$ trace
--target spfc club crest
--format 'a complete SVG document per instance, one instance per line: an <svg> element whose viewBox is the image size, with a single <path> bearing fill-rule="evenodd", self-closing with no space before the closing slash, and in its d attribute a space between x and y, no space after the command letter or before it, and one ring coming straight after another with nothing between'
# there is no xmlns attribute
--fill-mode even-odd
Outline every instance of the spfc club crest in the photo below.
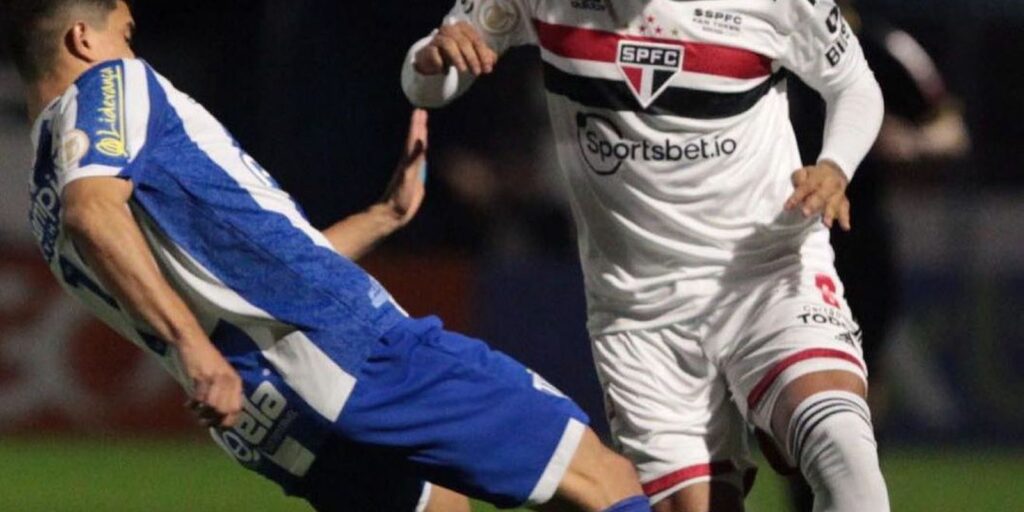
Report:
<svg viewBox="0 0 1024 512"><path fill-rule="evenodd" d="M683 46L637 41L621 40L618 46L616 63L624 75L630 89L643 108L649 107L668 87L671 80L682 70L684 51Z"/></svg>

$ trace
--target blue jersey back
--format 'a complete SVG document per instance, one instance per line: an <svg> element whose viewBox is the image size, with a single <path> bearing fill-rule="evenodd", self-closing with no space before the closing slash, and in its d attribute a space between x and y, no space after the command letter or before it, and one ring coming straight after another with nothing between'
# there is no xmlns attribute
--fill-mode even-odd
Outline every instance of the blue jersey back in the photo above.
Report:
<svg viewBox="0 0 1024 512"><path fill-rule="evenodd" d="M66 239L60 223L60 192L71 181L92 176L114 176L129 180L135 185L131 205L168 279L185 298L212 335L223 321L244 330L263 351L278 350L277 341L288 338L318 359L333 363L348 381L353 379L373 343L405 317L384 289L362 269L336 252L320 232L312 227L292 198L280 189L268 173L245 152L214 117L139 59L104 62L88 71L40 117L33 132L39 153L31 186L33 197L32 222L44 253L57 277L99 315L127 335L145 329L119 310ZM342 405L332 399L323 413L332 413ZM69 283L68 273L79 276Z"/></svg>

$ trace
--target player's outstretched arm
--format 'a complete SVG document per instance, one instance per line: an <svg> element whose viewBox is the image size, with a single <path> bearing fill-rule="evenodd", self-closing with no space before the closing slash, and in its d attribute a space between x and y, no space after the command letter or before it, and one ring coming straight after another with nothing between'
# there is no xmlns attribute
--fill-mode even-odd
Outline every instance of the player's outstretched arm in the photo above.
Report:
<svg viewBox="0 0 1024 512"><path fill-rule="evenodd" d="M112 177L91 177L72 181L63 190L64 224L81 255L100 280L130 314L152 328L157 336L176 347L186 373L191 380L191 407L204 425L228 427L235 425L242 406L242 387L240 377L213 345L184 301L169 284L161 272L140 228L133 217L127 204L132 192L132 184L128 181Z"/></svg>
<svg viewBox="0 0 1024 512"><path fill-rule="evenodd" d="M326 229L323 233L338 252L352 260L357 260L369 252L382 240L400 228L408 224L416 214L425 196L426 151L428 142L427 113L421 109L413 112L405 147L390 184L381 200L364 211L346 218Z"/></svg>

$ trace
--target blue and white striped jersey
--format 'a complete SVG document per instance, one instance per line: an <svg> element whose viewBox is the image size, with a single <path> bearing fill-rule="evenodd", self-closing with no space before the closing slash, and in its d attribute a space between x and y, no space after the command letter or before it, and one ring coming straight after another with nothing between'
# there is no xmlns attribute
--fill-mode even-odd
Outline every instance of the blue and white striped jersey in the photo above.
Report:
<svg viewBox="0 0 1024 512"><path fill-rule="evenodd" d="M65 232L61 220L61 191L71 181L94 176L116 176L133 182L134 190L130 205L166 277L187 302L219 347L218 333L230 333L232 344L245 337L312 409L331 422L336 420L356 381L356 376L373 343L405 317L377 281L333 249L326 238L312 227L292 198L280 189L268 173L246 153L212 115L140 60L120 60L102 63L84 74L42 113L32 129L37 158L31 182L31 224L46 261L65 288L120 334L161 358L166 368L186 387L175 351L128 315L88 268Z"/></svg>

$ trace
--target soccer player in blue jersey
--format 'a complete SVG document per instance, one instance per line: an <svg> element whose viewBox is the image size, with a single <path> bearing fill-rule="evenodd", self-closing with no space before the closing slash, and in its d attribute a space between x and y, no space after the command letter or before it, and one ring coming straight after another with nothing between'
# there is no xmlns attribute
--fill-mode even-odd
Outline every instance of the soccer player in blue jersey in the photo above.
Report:
<svg viewBox="0 0 1024 512"><path fill-rule="evenodd" d="M133 54L130 45L135 26L127 3L116 0L2 0L1 21L25 83L37 157L31 180L31 222L44 257L65 289L121 334L156 357L190 394L192 407L220 445L246 467L278 483L287 493L305 498L318 510L454 512L468 510L466 495L506 506L525 504L585 511L650 512L630 464L599 444L578 407L520 364L476 341L444 330L437 319L409 319L380 285L351 261L413 217L424 194L418 175L427 143L426 114L416 112L394 184L384 201L321 232L314 229L288 194L242 149L214 117Z"/></svg>

